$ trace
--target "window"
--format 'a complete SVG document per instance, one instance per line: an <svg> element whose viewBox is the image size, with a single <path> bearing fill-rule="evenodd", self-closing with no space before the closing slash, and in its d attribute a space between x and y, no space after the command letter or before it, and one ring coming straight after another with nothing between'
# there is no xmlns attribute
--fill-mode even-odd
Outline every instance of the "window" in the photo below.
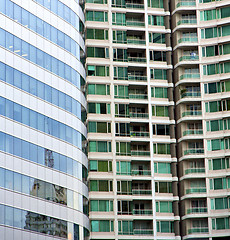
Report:
<svg viewBox="0 0 230 240"><path fill-rule="evenodd" d="M96 66L88 65L87 68L87 75L90 76L96 76L105 77L109 76L109 66Z"/></svg>
<svg viewBox="0 0 230 240"><path fill-rule="evenodd" d="M148 15L148 24L151 25L164 26L164 16L158 16L152 15Z"/></svg>
<svg viewBox="0 0 230 240"><path fill-rule="evenodd" d="M226 197L224 198L217 198L211 199L211 209L214 210L228 209L228 201L229 199Z"/></svg>
<svg viewBox="0 0 230 240"><path fill-rule="evenodd" d="M208 121L206 122L207 130L208 131L217 131L226 130L227 128L227 121L225 118L224 120L220 119L221 120L214 120Z"/></svg>
<svg viewBox="0 0 230 240"><path fill-rule="evenodd" d="M131 162L125 161L120 161L116 163L117 167L117 174L120 175L131 175Z"/></svg>
<svg viewBox="0 0 230 240"><path fill-rule="evenodd" d="M128 78L128 71L127 69L129 68L125 67L114 67L114 79L117 80L127 80Z"/></svg>
<svg viewBox="0 0 230 240"><path fill-rule="evenodd" d="M95 212L106 212L113 211L113 201L105 200L91 200L90 203L90 211Z"/></svg>
<svg viewBox="0 0 230 240"><path fill-rule="evenodd" d="M174 222L172 221L157 221L157 232L166 233L174 233Z"/></svg>
<svg viewBox="0 0 230 240"><path fill-rule="evenodd" d="M113 232L114 230L114 225L113 221L107 220L91 220L91 231L94 232Z"/></svg>
<svg viewBox="0 0 230 240"><path fill-rule="evenodd" d="M91 160L90 159L89 164L90 171L105 172L112 172L112 161L95 160Z"/></svg>
<svg viewBox="0 0 230 240"><path fill-rule="evenodd" d="M172 193L172 183L170 182L155 182L155 192L158 193Z"/></svg>
<svg viewBox="0 0 230 240"><path fill-rule="evenodd" d="M217 93L221 92L222 89L224 89L224 82L220 83L221 82L211 82L213 83L209 83L204 85L205 91L206 94L210 94Z"/></svg>
<svg viewBox="0 0 230 240"><path fill-rule="evenodd" d="M210 189L213 190L218 190L230 188L230 178L213 178L215 179L210 179Z"/></svg>
<svg viewBox="0 0 230 240"><path fill-rule="evenodd" d="M148 7L155 8L163 8L164 7L163 4L163 0L148 0Z"/></svg>
<svg viewBox="0 0 230 240"><path fill-rule="evenodd" d="M89 121L88 124L88 132L91 133L111 133L111 123L105 122L97 122Z"/></svg>
<svg viewBox="0 0 230 240"><path fill-rule="evenodd" d="M110 114L110 104L104 103L88 103L88 113L101 114Z"/></svg>
<svg viewBox="0 0 230 240"><path fill-rule="evenodd" d="M126 17L125 13L112 13L112 24L115 25L126 25Z"/></svg>
<svg viewBox="0 0 230 240"><path fill-rule="evenodd" d="M152 106L152 116L163 117L168 117L168 106L161 106L155 105L157 106Z"/></svg>
<svg viewBox="0 0 230 240"><path fill-rule="evenodd" d="M89 141L89 152L111 152L111 142L103 141Z"/></svg>
<svg viewBox="0 0 230 240"><path fill-rule="evenodd" d="M153 143L154 150L154 154L170 154L170 144L162 143L155 143L154 145Z"/></svg>
<svg viewBox="0 0 230 240"><path fill-rule="evenodd" d="M108 30L102 29L93 29L87 28L86 33L86 39L90 39L103 40L108 40Z"/></svg>
<svg viewBox="0 0 230 240"><path fill-rule="evenodd" d="M90 3L99 4L107 4L107 0L86 0L86 3Z"/></svg>
<svg viewBox="0 0 230 240"><path fill-rule="evenodd" d="M216 151L220 150L229 149L229 139L215 139L211 140L207 140L207 146L208 144L207 149L209 151Z"/></svg>
<svg viewBox="0 0 230 240"><path fill-rule="evenodd" d="M229 223L229 217L225 217L227 218L218 218L212 219L212 229L217 230L229 229L230 228Z"/></svg>
<svg viewBox="0 0 230 240"><path fill-rule="evenodd" d="M109 58L109 50L108 48L92 47L87 47L87 57L103 58Z"/></svg>
<svg viewBox="0 0 230 240"><path fill-rule="evenodd" d="M131 153L130 142L116 142L116 155L127 156L127 155L131 155Z"/></svg>
<svg viewBox="0 0 230 240"><path fill-rule="evenodd" d="M172 202L166 201L156 201L156 212L165 213L172 213Z"/></svg>
<svg viewBox="0 0 230 240"><path fill-rule="evenodd" d="M166 61L166 52L164 51L150 51L150 61Z"/></svg>
<svg viewBox="0 0 230 240"><path fill-rule="evenodd" d="M129 117L129 105L127 104L115 104L115 117Z"/></svg>
<svg viewBox="0 0 230 240"><path fill-rule="evenodd" d="M133 234L133 222L131 221L118 221L118 234L127 235Z"/></svg>
<svg viewBox="0 0 230 240"><path fill-rule="evenodd" d="M229 160L229 158L219 158L217 159L210 159L209 162L209 170L217 170L226 169L230 167Z"/></svg>
<svg viewBox="0 0 230 240"><path fill-rule="evenodd" d="M171 174L171 167L170 163L165 163L157 162L159 163L154 163L154 173L165 174Z"/></svg>
<svg viewBox="0 0 230 240"><path fill-rule="evenodd" d="M132 194L132 182L130 181L117 181L117 194L122 195L120 194L124 195L128 195Z"/></svg>
<svg viewBox="0 0 230 240"><path fill-rule="evenodd" d="M217 27L213 27L215 28L209 28L201 29L201 37L204 39L214 38L217 37Z"/></svg>
<svg viewBox="0 0 230 240"><path fill-rule="evenodd" d="M103 22L107 22L108 20L108 14L107 12L99 11L86 11L86 21L94 21Z"/></svg>
<svg viewBox="0 0 230 240"><path fill-rule="evenodd" d="M212 46L202 47L202 56L205 57L209 57L221 55L221 52L218 50L221 49L221 44L220 46L216 45L214 46ZM227 48L226 51L228 50Z"/></svg>
<svg viewBox="0 0 230 240"><path fill-rule="evenodd" d="M130 136L130 123L116 123L116 136Z"/></svg>
<svg viewBox="0 0 230 240"><path fill-rule="evenodd" d="M106 192L113 191L113 183L112 181L104 180L90 180L90 191L102 191Z"/></svg>
<svg viewBox="0 0 230 240"><path fill-rule="evenodd" d="M129 98L129 93L128 86L120 85L114 85L114 97L117 98Z"/></svg>
<svg viewBox="0 0 230 240"><path fill-rule="evenodd" d="M113 33L113 42L116 43L126 43L127 41L126 31L114 30Z"/></svg>
<svg viewBox="0 0 230 240"><path fill-rule="evenodd" d="M121 61L126 62L127 60L127 49L113 49L113 60L116 61Z"/></svg>
<svg viewBox="0 0 230 240"><path fill-rule="evenodd" d="M153 125L153 135L169 135L169 125L155 124L157 125Z"/></svg>
<svg viewBox="0 0 230 240"><path fill-rule="evenodd" d="M151 88L151 97L156 98L168 98L168 93L167 88L157 87L153 87L155 88Z"/></svg>
<svg viewBox="0 0 230 240"><path fill-rule="evenodd" d="M151 79L163 80L167 80L167 70L165 69L150 69L150 75Z"/></svg>
<svg viewBox="0 0 230 240"><path fill-rule="evenodd" d="M100 84L88 84L88 94L91 95L110 95L110 85Z"/></svg>
<svg viewBox="0 0 230 240"><path fill-rule="evenodd" d="M167 43L165 41L165 34L159 33L149 33L149 42L152 43L156 43L163 44Z"/></svg>

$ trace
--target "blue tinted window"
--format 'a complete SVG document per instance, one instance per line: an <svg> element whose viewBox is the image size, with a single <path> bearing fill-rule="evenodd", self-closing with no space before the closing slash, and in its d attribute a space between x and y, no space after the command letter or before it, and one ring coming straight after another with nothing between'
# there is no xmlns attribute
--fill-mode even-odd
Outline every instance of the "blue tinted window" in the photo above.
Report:
<svg viewBox="0 0 230 240"><path fill-rule="evenodd" d="M43 30L43 21L41 19L37 18L37 25L36 32L41 35L44 35Z"/></svg>
<svg viewBox="0 0 230 240"><path fill-rule="evenodd" d="M5 186L8 190L9 189L13 190L13 172L8 170L5 170Z"/></svg>
<svg viewBox="0 0 230 240"><path fill-rule="evenodd" d="M14 172L13 176L14 174L14 180L13 178L14 182L14 190L20 192L22 192L22 179L21 174Z"/></svg>
<svg viewBox="0 0 230 240"><path fill-rule="evenodd" d="M5 1L0 1L0 12L4 13L5 15L6 11L6 5Z"/></svg>
<svg viewBox="0 0 230 240"><path fill-rule="evenodd" d="M23 26L30 27L28 26L29 24L29 12L23 9L22 10L22 22L21 22Z"/></svg>
<svg viewBox="0 0 230 240"><path fill-rule="evenodd" d="M22 19L22 14L21 9L18 5L14 4L14 19L19 22L21 23Z"/></svg>
<svg viewBox="0 0 230 240"><path fill-rule="evenodd" d="M0 45L4 47L6 46L6 39L5 34L3 29L0 29Z"/></svg>
<svg viewBox="0 0 230 240"><path fill-rule="evenodd" d="M5 110L5 99L0 97L0 115L6 115Z"/></svg>
<svg viewBox="0 0 230 240"><path fill-rule="evenodd" d="M5 187L5 170L2 168L0 168L0 187ZM1 140L0 138L0 142L1 144ZM0 145L0 148L2 151L1 147ZM1 136L1 132L0 134ZM1 223L1 219L0 221Z"/></svg>
<svg viewBox="0 0 230 240"><path fill-rule="evenodd" d="M21 56L27 59L30 59L29 52L30 54L30 47L28 43L24 41L22 43L22 51Z"/></svg>
<svg viewBox="0 0 230 240"><path fill-rule="evenodd" d="M13 112L14 116L13 119L19 122L22 122L22 109L21 105L14 103L13 106L14 104L14 109L13 107L14 113Z"/></svg>
<svg viewBox="0 0 230 240"><path fill-rule="evenodd" d="M22 157L26 159L29 159L30 155L30 144L28 142L24 141L22 141Z"/></svg>
<svg viewBox="0 0 230 240"><path fill-rule="evenodd" d="M5 206L5 225L12 226L13 226L13 208L11 207Z"/></svg>
<svg viewBox="0 0 230 240"><path fill-rule="evenodd" d="M12 119L13 119L13 102L12 102L8 100L6 100L6 116Z"/></svg>
<svg viewBox="0 0 230 240"><path fill-rule="evenodd" d="M29 25L30 23L29 28L36 32L36 18L33 14L29 14Z"/></svg>
<svg viewBox="0 0 230 240"><path fill-rule="evenodd" d="M57 0L52 0L51 3L51 11L57 14L57 4L58 6Z"/></svg>
<svg viewBox="0 0 230 240"><path fill-rule="evenodd" d="M29 82L30 79L28 75L22 74L22 90L27 91L25 92L30 92L30 80Z"/></svg>
<svg viewBox="0 0 230 240"><path fill-rule="evenodd" d="M30 180L28 176L22 175L22 192L26 194L30 194L30 188L29 183L30 185Z"/></svg>
<svg viewBox="0 0 230 240"><path fill-rule="evenodd" d="M6 43L5 47L10 50L13 51L14 51L13 44L13 35L8 33L6 33Z"/></svg>
<svg viewBox="0 0 230 240"><path fill-rule="evenodd" d="M24 108L23 106L22 111L22 123L28 125L29 127L30 123L30 116L29 109L28 108Z"/></svg>
<svg viewBox="0 0 230 240"><path fill-rule="evenodd" d="M21 144L21 140L17 138L14 138L13 147L14 149L13 154L17 156L22 156L22 154L21 149L22 151Z"/></svg>
<svg viewBox="0 0 230 240"><path fill-rule="evenodd" d="M44 0L44 6L49 9L51 9L51 0Z"/></svg>
<svg viewBox="0 0 230 240"><path fill-rule="evenodd" d="M21 89L22 86L21 85L22 80L21 77L21 72L20 72L16 70L14 72L14 79L13 79L14 81L14 85L19 88Z"/></svg>
<svg viewBox="0 0 230 240"><path fill-rule="evenodd" d="M13 2L9 1L8 1L6 5L6 14L11 18L13 18L13 8L14 10Z"/></svg>
<svg viewBox="0 0 230 240"><path fill-rule="evenodd" d="M37 162L37 146L33 144L28 144L30 145L29 150L30 151L29 154L29 159L34 162Z"/></svg>
<svg viewBox="0 0 230 240"><path fill-rule="evenodd" d="M14 208L14 221L13 226L18 228L22 228L22 213L21 209Z"/></svg>
<svg viewBox="0 0 230 240"><path fill-rule="evenodd" d="M4 64L0 62L0 80L5 81L5 77L6 73L5 64ZM0 33L0 39L1 37L1 31Z"/></svg>

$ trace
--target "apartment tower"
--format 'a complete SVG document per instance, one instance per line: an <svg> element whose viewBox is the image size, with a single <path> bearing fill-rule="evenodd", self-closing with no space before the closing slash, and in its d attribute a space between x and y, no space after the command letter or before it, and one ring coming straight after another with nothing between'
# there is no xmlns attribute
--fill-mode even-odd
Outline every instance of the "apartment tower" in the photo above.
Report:
<svg viewBox="0 0 230 240"><path fill-rule="evenodd" d="M96 240L103 239L119 240L124 239L180 239L178 197L177 184L178 180L176 167L177 161L175 147L176 142L174 128L175 130L173 91L173 76L170 18L169 1L155 0L150 1L90 0L85 4L86 18L86 39L87 55L86 68L88 112L87 124L88 128L89 187L90 193L89 215L91 224L91 238Z"/></svg>
<svg viewBox="0 0 230 240"><path fill-rule="evenodd" d="M88 192L87 183L87 173L88 163L86 155L86 127L84 123L86 114L86 100L81 90L85 83L85 71L81 59L84 54L84 42L81 31L84 24L84 12L78 2L73 0L66 1L56 0L49 1L45 0L0 0L0 143L0 240L19 240L84 239L88 238L89 223L87 213Z"/></svg>

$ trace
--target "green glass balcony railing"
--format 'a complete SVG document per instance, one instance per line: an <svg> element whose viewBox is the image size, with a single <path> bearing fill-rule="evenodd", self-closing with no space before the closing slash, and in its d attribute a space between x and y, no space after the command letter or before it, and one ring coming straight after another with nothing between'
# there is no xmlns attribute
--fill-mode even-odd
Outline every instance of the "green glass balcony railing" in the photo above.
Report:
<svg viewBox="0 0 230 240"><path fill-rule="evenodd" d="M132 118L148 118L149 116L149 114L147 113L138 113L132 112L128 115Z"/></svg>
<svg viewBox="0 0 230 240"><path fill-rule="evenodd" d="M145 26L145 22L143 21L126 21L126 26L128 26L141 27Z"/></svg>
<svg viewBox="0 0 230 240"><path fill-rule="evenodd" d="M131 156L150 156L150 151L136 150L131 150Z"/></svg>
<svg viewBox="0 0 230 240"><path fill-rule="evenodd" d="M201 193L206 193L206 189L204 186L203 188L201 187L199 188L194 188L186 189L186 194Z"/></svg>
<svg viewBox="0 0 230 240"><path fill-rule="evenodd" d="M126 8L139 9L144 9L144 4L130 3L126 3Z"/></svg>
<svg viewBox="0 0 230 240"><path fill-rule="evenodd" d="M182 113L182 117L189 116L201 116L202 115L202 111L200 110L196 110L198 111L186 111Z"/></svg>
<svg viewBox="0 0 230 240"><path fill-rule="evenodd" d="M201 227L199 228L192 228L188 230L188 234L199 233L208 233L209 232L209 228L207 227Z"/></svg>
<svg viewBox="0 0 230 240"><path fill-rule="evenodd" d="M137 170L133 169L132 171L132 175L134 176L138 176L136 175L141 176L151 176L151 170L143 170L135 169Z"/></svg>
<svg viewBox="0 0 230 240"><path fill-rule="evenodd" d="M200 78L200 74L198 73L189 73L181 75L180 76L180 80L187 79L199 79Z"/></svg>
<svg viewBox="0 0 230 240"><path fill-rule="evenodd" d="M115 118L116 117L129 118L130 116L126 114L115 114Z"/></svg>
<svg viewBox="0 0 230 240"><path fill-rule="evenodd" d="M191 208L187 209L187 214L192 214L195 213L193 214L198 213L207 213L207 207L199 207L195 208Z"/></svg>
<svg viewBox="0 0 230 240"><path fill-rule="evenodd" d="M204 153L204 149L203 148L199 148L197 149L188 149L184 151L184 155L195 154L203 154Z"/></svg>
<svg viewBox="0 0 230 240"><path fill-rule="evenodd" d="M147 81L147 76L132 75L128 75L128 80L133 81Z"/></svg>
<svg viewBox="0 0 230 240"><path fill-rule="evenodd" d="M185 174L198 173L205 173L205 168L190 168L185 170Z"/></svg>
<svg viewBox="0 0 230 240"><path fill-rule="evenodd" d="M197 20L195 19L181 19L183 20L179 20L177 23L177 25L186 24L197 24Z"/></svg>
<svg viewBox="0 0 230 240"><path fill-rule="evenodd" d="M147 99L148 95L147 97L147 94L129 94L129 99Z"/></svg>
<svg viewBox="0 0 230 240"><path fill-rule="evenodd" d="M128 57L128 62L141 62L145 63L146 62L146 58L144 57Z"/></svg>
<svg viewBox="0 0 230 240"><path fill-rule="evenodd" d="M187 56L181 56L179 59L179 61L195 61L199 60L199 56L198 55L194 56L187 55L189 56L185 55Z"/></svg>
<svg viewBox="0 0 230 240"><path fill-rule="evenodd" d="M146 41L141 39L127 39L127 44L143 45L147 42Z"/></svg>
<svg viewBox="0 0 230 240"><path fill-rule="evenodd" d="M153 229L135 229L132 231L126 231L118 232L118 235L153 235Z"/></svg>
<svg viewBox="0 0 230 240"><path fill-rule="evenodd" d="M200 97L201 96L201 92L183 92L185 93L181 93L181 98L190 97Z"/></svg>
<svg viewBox="0 0 230 240"><path fill-rule="evenodd" d="M149 132L144 132L138 131L140 132L134 131L130 131L130 136L133 137L149 137Z"/></svg>
<svg viewBox="0 0 230 240"><path fill-rule="evenodd" d="M118 22L112 22L112 26L113 25L126 26L126 22L120 22L116 21Z"/></svg>
<svg viewBox="0 0 230 240"><path fill-rule="evenodd" d="M177 3L177 8L183 6L187 6L185 7L189 6L188 7L192 6L196 6L196 2L194 1L181 1Z"/></svg>
<svg viewBox="0 0 230 240"><path fill-rule="evenodd" d="M202 129L198 130L200 129L191 129L183 131L183 136L192 135L202 135L203 134L203 130Z"/></svg>
<svg viewBox="0 0 230 240"><path fill-rule="evenodd" d="M179 39L178 42L179 43L194 43L198 42L198 38L196 37L183 37Z"/></svg>
<svg viewBox="0 0 230 240"><path fill-rule="evenodd" d="M133 195L151 195L152 194L152 190L148 189L133 189L132 192Z"/></svg>
<svg viewBox="0 0 230 240"><path fill-rule="evenodd" d="M150 209L133 209L133 215L152 215L153 213L154 212Z"/></svg>

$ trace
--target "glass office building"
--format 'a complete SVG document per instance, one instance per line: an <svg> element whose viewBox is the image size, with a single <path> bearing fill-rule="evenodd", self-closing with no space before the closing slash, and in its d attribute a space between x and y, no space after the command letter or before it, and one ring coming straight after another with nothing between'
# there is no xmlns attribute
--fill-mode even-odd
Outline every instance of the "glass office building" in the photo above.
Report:
<svg viewBox="0 0 230 240"><path fill-rule="evenodd" d="M0 238L4 240L13 239L23 240L44 239L87 239L89 229L88 212L87 208L88 200L87 174L88 164L86 153L86 100L83 92L85 83L84 56L85 49L83 36L84 24L84 15L81 4L77 1L41 0L34 1L30 0L23 1L0 0L0 143Z"/></svg>

